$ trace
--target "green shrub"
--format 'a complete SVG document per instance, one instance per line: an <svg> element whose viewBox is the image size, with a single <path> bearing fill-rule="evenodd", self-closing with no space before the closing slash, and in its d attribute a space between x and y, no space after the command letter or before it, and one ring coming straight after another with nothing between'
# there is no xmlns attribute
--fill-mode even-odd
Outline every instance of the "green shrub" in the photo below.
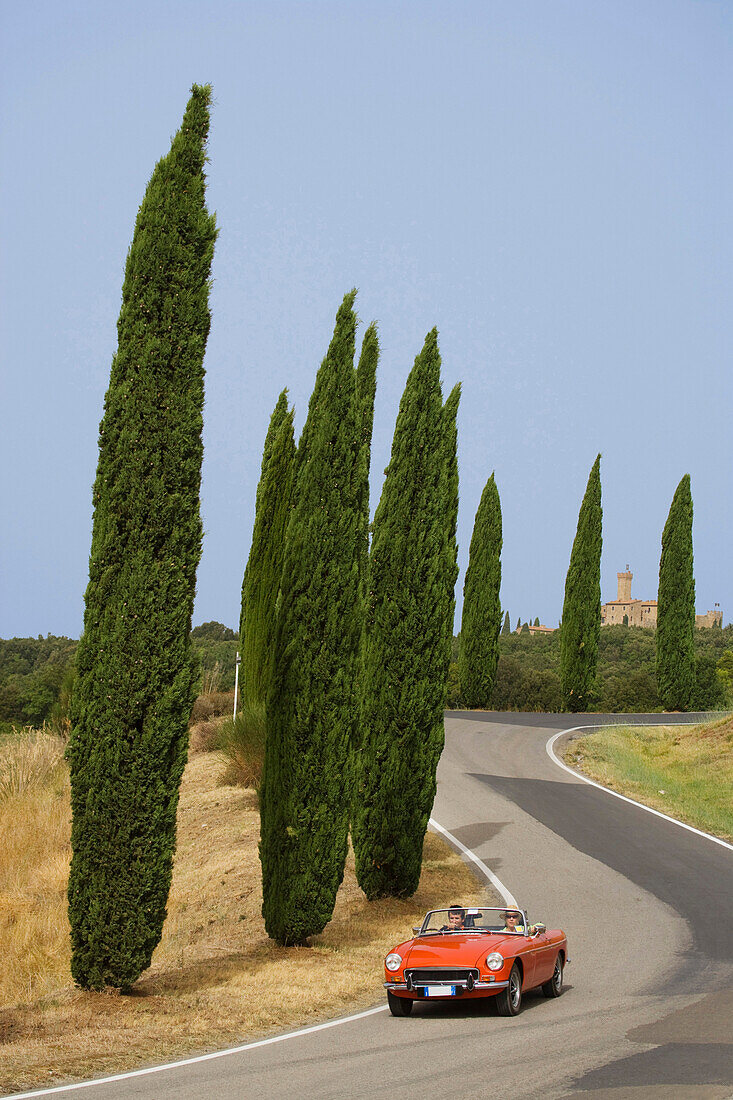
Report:
<svg viewBox="0 0 733 1100"><path fill-rule="evenodd" d="M222 778L222 784L227 785L249 787L259 791L264 760L266 735L265 707L245 704L235 718L228 718L218 726L218 746L227 758L227 766Z"/></svg>

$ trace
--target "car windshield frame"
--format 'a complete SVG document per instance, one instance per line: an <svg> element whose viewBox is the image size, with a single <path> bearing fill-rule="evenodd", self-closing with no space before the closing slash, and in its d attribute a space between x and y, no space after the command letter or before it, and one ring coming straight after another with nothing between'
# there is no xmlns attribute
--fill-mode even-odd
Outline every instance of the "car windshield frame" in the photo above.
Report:
<svg viewBox="0 0 733 1100"><path fill-rule="evenodd" d="M519 907L504 906L500 907L468 906L456 906L448 908L428 911L421 925L419 935L424 936L460 934L497 935L495 934L527 936L529 927L527 911ZM467 918L475 918L480 915L481 921L480 925L458 928L448 928L448 914L462 908ZM507 929L498 925L504 925L506 912L516 912L520 914L523 931ZM495 914L495 919L485 916L485 914ZM431 923L441 925L438 927L429 927Z"/></svg>

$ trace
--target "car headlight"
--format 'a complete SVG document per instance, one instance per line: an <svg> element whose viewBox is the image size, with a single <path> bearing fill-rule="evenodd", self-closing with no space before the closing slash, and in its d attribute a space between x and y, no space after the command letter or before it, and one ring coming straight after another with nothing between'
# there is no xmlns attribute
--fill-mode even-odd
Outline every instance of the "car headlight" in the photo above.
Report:
<svg viewBox="0 0 733 1100"><path fill-rule="evenodd" d="M502 955L496 952L491 952L486 958L486 964L489 969L493 971L497 971L501 969L504 964L504 959Z"/></svg>
<svg viewBox="0 0 733 1100"><path fill-rule="evenodd" d="M395 953L390 953L385 960L385 966L390 971L397 971L402 964L402 957Z"/></svg>

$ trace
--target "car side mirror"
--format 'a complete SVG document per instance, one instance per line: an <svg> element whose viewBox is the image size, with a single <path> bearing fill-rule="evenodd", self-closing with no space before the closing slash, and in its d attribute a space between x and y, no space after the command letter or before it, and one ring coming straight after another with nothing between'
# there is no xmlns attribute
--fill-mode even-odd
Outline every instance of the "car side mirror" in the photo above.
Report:
<svg viewBox="0 0 733 1100"><path fill-rule="evenodd" d="M546 925L542 923L538 923L534 925L534 934L542 934L546 932Z"/></svg>
<svg viewBox="0 0 733 1100"><path fill-rule="evenodd" d="M412 931L414 935L418 935L422 930L422 929L421 925L420 927L413 927Z"/></svg>

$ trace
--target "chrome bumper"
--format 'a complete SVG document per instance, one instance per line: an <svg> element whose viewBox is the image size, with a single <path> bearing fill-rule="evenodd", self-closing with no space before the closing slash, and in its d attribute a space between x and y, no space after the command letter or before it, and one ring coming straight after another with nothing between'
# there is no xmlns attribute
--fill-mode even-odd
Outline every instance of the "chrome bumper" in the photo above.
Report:
<svg viewBox="0 0 733 1100"><path fill-rule="evenodd" d="M444 981L424 982L412 985L409 992L417 992L429 986L455 986L457 990L463 991L468 989L468 983L464 980L450 982ZM501 981L489 982L475 981L472 987L472 991L483 991L496 990L505 988L509 985L509 981ZM406 982L384 982L384 989L393 990L408 991L408 987Z"/></svg>

